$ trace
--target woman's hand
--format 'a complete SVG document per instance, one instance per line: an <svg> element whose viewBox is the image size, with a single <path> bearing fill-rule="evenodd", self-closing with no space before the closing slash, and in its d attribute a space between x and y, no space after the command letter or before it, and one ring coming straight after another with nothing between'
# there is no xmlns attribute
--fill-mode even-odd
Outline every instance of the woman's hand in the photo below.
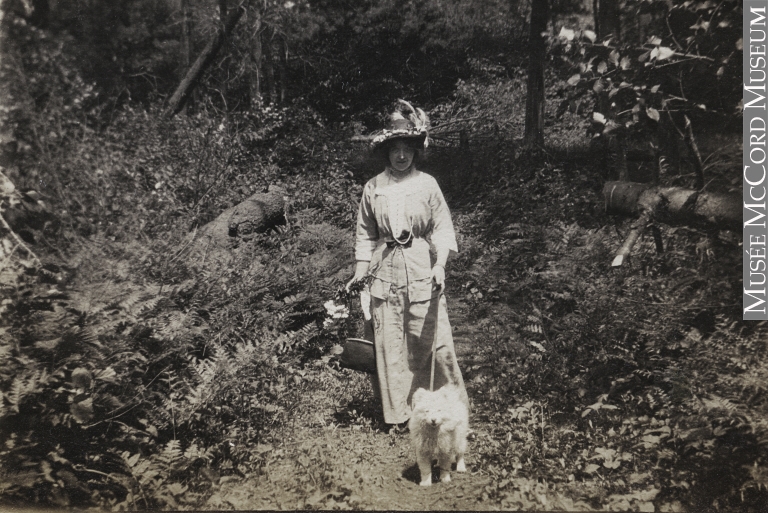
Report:
<svg viewBox="0 0 768 513"><path fill-rule="evenodd" d="M346 283L345 288L345 290L348 294L350 290L350 288L355 282L359 281L362 277L357 277L357 275L355 275L351 280Z"/></svg>
<svg viewBox="0 0 768 513"><path fill-rule="evenodd" d="M445 285L445 270L443 266L437 263L432 269L432 278L436 286L442 290L444 289Z"/></svg>
<svg viewBox="0 0 768 513"><path fill-rule="evenodd" d="M345 286L345 290L349 293L350 286L357 281L358 281L365 277L370 261L356 261L355 273L353 277Z"/></svg>

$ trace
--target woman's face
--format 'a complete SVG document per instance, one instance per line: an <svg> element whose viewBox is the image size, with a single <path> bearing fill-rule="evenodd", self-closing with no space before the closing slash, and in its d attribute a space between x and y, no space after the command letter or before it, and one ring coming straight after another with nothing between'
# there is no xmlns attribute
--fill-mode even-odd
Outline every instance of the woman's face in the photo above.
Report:
<svg viewBox="0 0 768 513"><path fill-rule="evenodd" d="M415 149L402 139L399 139L392 142L389 147L388 156L391 166L397 171L406 171L412 164L415 152Z"/></svg>

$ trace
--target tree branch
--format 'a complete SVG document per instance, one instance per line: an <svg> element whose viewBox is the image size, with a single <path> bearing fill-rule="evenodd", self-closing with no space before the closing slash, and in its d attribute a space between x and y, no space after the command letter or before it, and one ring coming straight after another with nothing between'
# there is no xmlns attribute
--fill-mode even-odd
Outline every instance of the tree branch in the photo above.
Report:
<svg viewBox="0 0 768 513"><path fill-rule="evenodd" d="M179 85L169 101L168 106L164 114L168 118L172 117L182 109L188 98L198 81L203 72L212 62L225 40L233 30L239 20L245 11L245 7L241 4L229 12L223 25L217 31L215 35L208 43L198 58L191 67L182 81Z"/></svg>

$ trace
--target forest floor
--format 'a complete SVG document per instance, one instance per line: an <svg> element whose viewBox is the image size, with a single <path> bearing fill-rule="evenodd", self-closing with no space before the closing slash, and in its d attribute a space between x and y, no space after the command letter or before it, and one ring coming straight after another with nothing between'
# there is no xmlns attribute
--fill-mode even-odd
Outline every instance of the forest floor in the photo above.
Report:
<svg viewBox="0 0 768 513"><path fill-rule="evenodd" d="M489 449L498 430L475 411L471 416L471 429L466 473L451 472L451 483L437 482L437 469L434 473L433 486L429 488L419 486L420 475L410 445L409 434L387 430L373 396L368 377L351 371L323 371L305 378L311 383L284 438L275 443L268 464L256 475L226 479L205 507L228 509L316 509L413 510L478 510L499 509L500 503L489 500L488 487L495 477L483 468L484 455L477 452ZM449 313L453 327L457 356L462 367L473 361L475 335L480 326L469 321L471 307L460 297L449 301ZM579 509L572 501L549 504L546 494L542 494L537 508ZM522 453L522 439L505 444L504 456ZM480 401L483 391L475 389L470 381L467 386L474 402ZM584 510L593 509L584 502ZM512 503L504 508L515 508Z"/></svg>
<svg viewBox="0 0 768 513"><path fill-rule="evenodd" d="M102 354L93 350L93 366L134 378L137 398L159 380L136 424L148 427L142 431L129 425L128 407L114 435L105 424L103 440L88 436L95 463L102 453L117 455L127 475L120 489L140 491L144 506L194 509L531 510L695 511L727 509L762 512L768 487L765 453L768 446L767 324L741 321L741 248L738 234L699 227L657 225L658 233L641 236L624 266L610 267L615 251L623 243L633 220L606 216L601 191L605 178L594 153L565 144L530 156L510 146L490 147L464 160L473 164L449 177L437 175L451 209L460 252L448 262L446 297L457 353L472 404L466 474L452 473L452 481L422 488L407 434L387 431L367 375L343 369L325 352L349 331L323 327L324 303L349 275L353 229L307 200L320 189L315 176L297 174L292 201L287 227L252 240L220 274L174 264L179 254L171 242L158 241L154 254L139 243L94 238L71 265L77 269L69 300L49 291L40 303L53 311L27 318L50 321L24 341L42 360L24 362L28 376L14 379L29 405L43 404L49 389L37 386L36 367L48 366L47 342L68 318L76 335L86 312L93 329L110 330ZM728 151L711 152L708 191L737 192L740 158L737 145L723 140ZM47 454L28 454L18 451L34 465L66 465L59 474L69 478L86 468ZM47 419L73 417L58 376L49 385L60 396ZM328 202L348 214L358 197L329 198L351 181L326 183ZM137 496L121 492L99 499L115 509L138 507ZM103 412L114 388L122 390L123 383L104 382L93 396ZM82 454L80 430L69 430L70 458ZM156 380L172 363L185 371L179 378ZM451 155L432 161L435 168L456 169ZM687 186L690 176L663 176L664 183ZM151 278L149 283L131 282L134 267ZM66 363L73 377L82 357L74 353ZM121 443L114 448L104 446L109 436ZM355 311L346 322L351 328L360 316ZM32 433L47 436L47 424ZM161 278L174 287L153 285Z"/></svg>
<svg viewBox="0 0 768 513"><path fill-rule="evenodd" d="M470 439L466 474L452 473L452 481L422 488L407 433L387 432L366 375L321 364L306 367L296 385L301 397L284 429L257 450L263 451L263 465L254 473L233 472L214 485L204 507L226 509L563 510L668 511L701 510L726 506L725 498L741 487L741 501L762 487L762 465L753 460L768 418L767 405L760 385L768 376L763 358L765 327L754 330L734 317L739 254L736 242L726 231L708 238L695 229L661 227L666 250L659 255L650 235L636 245L633 261L621 268L611 268L612 249L620 245L629 220L609 219L601 212L600 177L573 160L563 168L551 164L470 195L472 201L454 207L454 222L462 254L449 265L447 299L457 352L472 403ZM728 190L728 174L714 176Z"/></svg>
<svg viewBox="0 0 768 513"><path fill-rule="evenodd" d="M313 392L305 395L292 427L274 447L273 456L258 476L248 476L227 481L206 505L214 508L255 509L301 509L305 508L387 510L465 510L494 509L493 503L483 502L486 485L492 480L481 467L480 459L473 451L476 439L491 438L492 428L472 418L467 474L452 472L450 484L435 482L431 488L419 487L419 472L412 453L408 433L388 431L374 400L368 377L349 371L337 371L331 376L314 376L318 381L330 384L333 390L309 387ZM458 359L463 363L469 358L473 348L472 333L476 326L463 324L468 306L458 298L449 308L456 335L455 341ZM335 484L330 491L323 491L322 483Z"/></svg>
<svg viewBox="0 0 768 513"><path fill-rule="evenodd" d="M543 208L541 204L551 205L555 192L521 198L510 188L506 193L507 214L496 220L505 232L506 243L488 231L480 238L477 226L486 224L492 210L480 202L454 210L457 237L471 255L449 269L448 306L458 356L473 405L466 474L452 473L451 483L434 482L430 489L418 486L419 475L407 433L386 432L367 375L320 365L307 368L300 384L302 397L285 429L264 448L264 465L255 473L224 476L203 507L220 509L513 510L588 510L683 511L675 489L665 488L663 458L657 447L671 433L671 419L622 408L610 419L598 415L616 408L598 397L593 417L584 418L588 411L553 397L585 395L583 374L572 384L569 376L536 369L524 377L525 365L546 353L558 331L568 332L561 326L544 327L546 315L529 315L543 297L520 284L527 279L519 269L532 252L539 252L532 267L544 277L529 286L551 294L567 294L557 277L566 270L610 304L616 303L618 316L633 304L613 297L615 284L639 272L637 267L611 272L609 254L602 254L594 237L618 237L609 225L600 226L598 193L586 176L555 177L563 173L555 169L548 179L538 175L527 183L550 180L577 185L571 196L576 204L563 197L562 208ZM523 390L512 382L530 379L546 380ZM586 265L589 272L574 265L574 258ZM524 333L527 328L530 336L520 338L510 332Z"/></svg>

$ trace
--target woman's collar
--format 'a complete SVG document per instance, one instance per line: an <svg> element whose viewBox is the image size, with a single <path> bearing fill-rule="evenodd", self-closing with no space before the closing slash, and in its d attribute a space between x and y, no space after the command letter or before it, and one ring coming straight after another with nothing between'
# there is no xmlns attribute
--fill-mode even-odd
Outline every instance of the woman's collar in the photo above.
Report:
<svg viewBox="0 0 768 513"><path fill-rule="evenodd" d="M390 179L396 182L402 181L411 176L415 174L416 170L413 164L407 170L402 173L394 170L391 166L386 166L386 171Z"/></svg>

